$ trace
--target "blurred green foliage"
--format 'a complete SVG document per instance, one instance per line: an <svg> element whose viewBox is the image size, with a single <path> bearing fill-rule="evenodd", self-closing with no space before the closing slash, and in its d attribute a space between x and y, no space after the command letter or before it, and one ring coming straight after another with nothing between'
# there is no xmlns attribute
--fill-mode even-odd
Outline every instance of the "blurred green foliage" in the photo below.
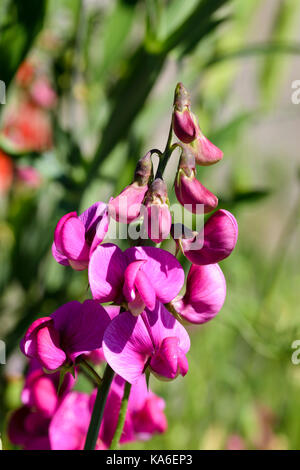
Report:
<svg viewBox="0 0 300 470"><path fill-rule="evenodd" d="M265 2L258 0L190 0L186 3L179 0L116 0L111 2L74 0L30 1L30 9L24 1L4 0L0 7L0 79L6 82L9 100L15 96L14 76L21 62L32 57L48 71L58 96L57 106L51 113L54 147L46 152L18 152L8 146L2 135L0 145L17 163L30 164L43 175L43 185L37 190L14 187L0 203L0 338L6 340L8 357L16 351L22 334L33 319L50 313L63 303L74 298L82 301L87 295L87 272L74 272L55 263L50 250L55 225L63 214L72 210L82 210L97 200L107 201L130 182L136 161L149 149L164 145L164 136L159 127L168 129L174 86L180 80L192 91L193 105L204 131L225 153L224 161L215 168L201 170L200 175L220 197L220 206L232 210L239 222L240 234L238 246L232 257L222 265L228 284L227 301L219 317L204 327L191 329L192 347L189 357L190 371L186 378L169 384L152 381L152 387L166 399L169 432L146 443L134 443L129 448L176 449L224 448L230 434L241 434L248 447L255 447L262 425L259 420L259 406L267 406L275 414L271 446L298 448L300 443L299 404L300 369L291 364L291 344L299 335L299 248L294 241L298 234L299 204L298 192L293 205L285 192L292 185L299 192L299 184L294 171L287 172L284 160L295 170L297 163L287 154L269 155L262 142L249 142L248 135L270 115L283 107L278 98L290 61L300 53L300 43L295 40L299 3L295 0L270 2L274 7L263 11ZM0 366L0 416L2 433L8 412L16 406L21 382ZM255 81L260 98L253 106L238 101L234 82L245 78L242 73L250 58L257 63ZM257 22L269 24L262 39L255 40ZM272 249L268 250L268 239L273 232ZM174 164L167 172L175 172Z"/></svg>

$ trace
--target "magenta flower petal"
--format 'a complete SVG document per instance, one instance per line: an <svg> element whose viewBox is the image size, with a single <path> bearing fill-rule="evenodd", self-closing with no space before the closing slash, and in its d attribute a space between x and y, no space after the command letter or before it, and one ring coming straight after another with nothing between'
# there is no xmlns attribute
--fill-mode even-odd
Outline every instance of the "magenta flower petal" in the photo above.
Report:
<svg viewBox="0 0 300 470"><path fill-rule="evenodd" d="M147 262L139 269L146 274L152 285L155 290L157 298L163 303L167 303L174 299L181 289L184 283L184 272L180 264L174 256L168 252L154 247L131 247L124 252L129 263L141 259L147 259Z"/></svg>
<svg viewBox="0 0 300 470"><path fill-rule="evenodd" d="M79 220L80 219L84 225L85 229L85 237L88 242L90 246L90 256L98 245L103 241L108 230L109 222L108 211L108 207L106 203L100 202L96 202L79 216Z"/></svg>
<svg viewBox="0 0 300 470"><path fill-rule="evenodd" d="M175 337L166 337L162 342L158 351L155 353L150 362L150 366L153 371L159 375L167 378L174 379L178 374L178 346L179 340Z"/></svg>
<svg viewBox="0 0 300 470"><path fill-rule="evenodd" d="M141 205L144 199L146 193L148 189L148 185L141 186L134 182L130 185L125 188L116 198L112 199L109 203L109 215L116 221L128 224L137 218L140 214Z"/></svg>
<svg viewBox="0 0 300 470"><path fill-rule="evenodd" d="M86 242L85 237L85 228L81 220L77 217L71 217L66 220L61 229L60 242L62 249L61 251L66 255L68 259L76 261L88 260L89 256L89 247Z"/></svg>
<svg viewBox="0 0 300 470"><path fill-rule="evenodd" d="M139 378L143 373L151 358L159 351L164 340L169 337L176 337L178 348L176 358L181 350L185 354L189 350L190 344L189 336L183 326L167 311L163 305L158 302L155 310L151 312L147 310L137 317L135 317L128 312L122 313L112 321L105 331L103 343L103 349L106 360L117 374L130 383L136 383ZM165 378L170 378L170 372L166 377L165 370L159 370Z"/></svg>
<svg viewBox="0 0 300 470"><path fill-rule="evenodd" d="M43 366L44 367L49 370L53 370L57 369L65 362L66 358L65 352L61 349L60 345L59 334L57 330L51 324L42 328L37 332L36 337L36 345L37 357Z"/></svg>
<svg viewBox="0 0 300 470"><path fill-rule="evenodd" d="M55 260L60 264L65 266L69 266L69 262L67 257L59 252L56 247L55 243L53 241L52 248L52 254Z"/></svg>
<svg viewBox="0 0 300 470"><path fill-rule="evenodd" d="M200 250L184 250L185 256L194 264L203 265L216 263L224 259L229 256L235 247L237 241L238 231L238 226L235 218L229 211L221 209L215 212L206 223L204 227L204 234L200 234L204 241L203 246Z"/></svg>
<svg viewBox="0 0 300 470"><path fill-rule="evenodd" d="M225 300L226 294L226 282L221 268L216 264L202 266L192 265L189 272L187 279L186 294L182 297L172 302L173 307L181 317L191 323L200 324L204 323L214 318L221 309Z"/></svg>
<svg viewBox="0 0 300 470"><path fill-rule="evenodd" d="M146 309L145 312L151 333L152 339L154 342L156 349L158 349L165 338L170 337L176 337L180 340L178 344L180 348L185 354L189 351L190 347L190 339L188 334L186 330L160 302L158 301L155 309L152 313Z"/></svg>
<svg viewBox="0 0 300 470"><path fill-rule="evenodd" d="M135 283L137 275L141 267L146 261L146 259L144 260L135 261L129 264L125 270L124 274L124 278L123 293L127 302L130 302L134 300L136 295L135 290Z"/></svg>
<svg viewBox="0 0 300 470"><path fill-rule="evenodd" d="M124 312L114 318L104 333L103 346L104 355L107 361L116 373L120 375L125 380L132 384L136 382L143 373L145 365L153 350L153 345L147 329L141 317L142 316L135 317L129 312Z"/></svg>
<svg viewBox="0 0 300 470"><path fill-rule="evenodd" d="M175 186L175 191L177 199L183 207L193 213L208 213L217 208L218 202L218 198L201 183L195 176L189 177L184 174L180 169L179 171L179 175L176 179Z"/></svg>
<svg viewBox="0 0 300 470"><path fill-rule="evenodd" d="M101 347L104 332L111 320L104 308L97 302L93 300L87 300L82 304L80 304L80 309L75 309L72 313L72 320L66 326L64 333L64 348L67 353L69 358L73 361L80 355L92 351Z"/></svg>
<svg viewBox="0 0 300 470"><path fill-rule="evenodd" d="M66 214L59 220L59 221L56 226L54 233L54 243L58 251L63 254L63 247L61 237L62 229L66 221L70 219L70 218L77 217L77 213L75 212L71 212Z"/></svg>
<svg viewBox="0 0 300 470"><path fill-rule="evenodd" d="M83 449L88 428L91 414L89 407L89 396L86 394L78 392L70 392L65 398L52 419L49 428L49 437L52 450L79 450Z"/></svg>
<svg viewBox="0 0 300 470"><path fill-rule="evenodd" d="M23 354L29 357L34 357L34 356L36 352L36 334L38 330L48 324L51 324L52 320L51 317L45 317L37 319L33 322L26 332L23 339L21 340L20 344L20 348Z"/></svg>
<svg viewBox="0 0 300 470"><path fill-rule="evenodd" d="M91 257L89 265L89 282L93 297L101 302L105 302L116 301L122 293L123 281L123 275L127 265L125 255L118 246L111 244L104 244L97 247Z"/></svg>

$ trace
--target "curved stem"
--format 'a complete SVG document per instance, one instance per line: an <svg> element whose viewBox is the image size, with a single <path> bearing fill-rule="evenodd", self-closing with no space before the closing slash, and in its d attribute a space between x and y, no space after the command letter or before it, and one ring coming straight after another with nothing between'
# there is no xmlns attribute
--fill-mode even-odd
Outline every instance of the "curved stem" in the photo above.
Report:
<svg viewBox="0 0 300 470"><path fill-rule="evenodd" d="M119 442L121 437L125 422L128 404L129 397L131 388L131 384L127 382L125 384L123 397L122 400L120 409L119 416L115 433L110 446L110 450L116 450L118 447Z"/></svg>
<svg viewBox="0 0 300 470"><path fill-rule="evenodd" d="M170 126L168 138L166 146L164 151L160 156L160 160L158 168L156 173L155 178L161 178L163 177L163 173L165 169L169 159L173 151L174 150L173 145L171 145L173 133L173 118L172 118Z"/></svg>
<svg viewBox="0 0 300 470"><path fill-rule="evenodd" d="M100 427L107 398L112 381L114 376L114 372L108 364L107 365L103 377L102 383L99 385L97 394L93 410L89 427L86 439L84 450L94 450L98 437Z"/></svg>

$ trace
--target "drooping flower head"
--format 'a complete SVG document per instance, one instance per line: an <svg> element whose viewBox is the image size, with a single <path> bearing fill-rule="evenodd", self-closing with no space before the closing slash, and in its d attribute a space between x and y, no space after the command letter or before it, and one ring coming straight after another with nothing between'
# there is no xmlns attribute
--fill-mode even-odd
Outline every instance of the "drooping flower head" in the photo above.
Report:
<svg viewBox="0 0 300 470"><path fill-rule="evenodd" d="M109 220L107 208L106 204L101 202L97 202L90 207L79 216L74 212L68 213L61 218L56 227L54 234L54 242L52 246L52 253L57 262L65 266L69 265L76 270L87 269L90 257L95 249L103 240L108 230Z"/></svg>

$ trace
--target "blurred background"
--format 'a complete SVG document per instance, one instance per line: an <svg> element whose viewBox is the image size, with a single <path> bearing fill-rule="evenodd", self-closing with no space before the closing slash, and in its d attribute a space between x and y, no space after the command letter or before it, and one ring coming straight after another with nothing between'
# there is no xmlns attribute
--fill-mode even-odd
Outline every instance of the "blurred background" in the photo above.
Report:
<svg viewBox="0 0 300 470"><path fill-rule="evenodd" d="M0 339L6 343L7 365L0 365L0 431L6 448L5 426L10 412L20 405L20 395L26 363L18 349L19 340L29 324L37 317L49 315L61 304L73 299L82 300L87 297L87 272L75 272L56 264L51 254L54 227L63 214L75 210L80 212L97 200L107 201L131 181L136 161L151 148L164 148L171 118L173 94L177 82L181 80L192 93L192 108L205 135L224 151L224 159L216 166L199 170L199 179L220 198L219 208L231 209L238 221L240 232L236 250L222 265L227 281L228 291L225 305L216 319L202 327L190 328L192 347L188 357L190 366L188 376L167 384L152 378L151 387L165 399L169 427L167 432L147 442L130 444L127 448L156 449L299 449L300 442L300 366L292 363L292 342L300 338L299 259L300 171L299 148L300 104L292 103L293 82L300 79L300 3L296 0L58 0L2 0L0 6L0 78L6 85L6 102L0 106ZM168 181L174 176L176 161L167 168Z"/></svg>

